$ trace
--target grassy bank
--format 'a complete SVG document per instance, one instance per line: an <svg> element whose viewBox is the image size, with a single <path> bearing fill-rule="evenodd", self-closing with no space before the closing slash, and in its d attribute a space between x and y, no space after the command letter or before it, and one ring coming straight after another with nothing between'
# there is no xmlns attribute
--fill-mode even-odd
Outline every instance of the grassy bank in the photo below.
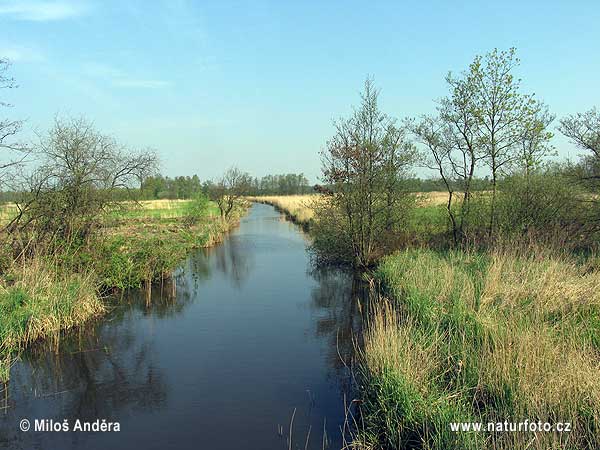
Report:
<svg viewBox="0 0 600 450"><path fill-rule="evenodd" d="M14 261L3 272L0 282L0 380L8 380L11 360L27 345L40 339L57 337L60 332L73 328L94 317L102 315L107 309L107 294L116 290L139 287L167 276L192 249L211 246L221 241L229 230L238 223L245 208L237 209L228 220L220 219L212 204L203 216L190 221L188 203L184 201L158 201L127 205L108 214L95 238L89 242L74 244L51 253Z"/></svg>
<svg viewBox="0 0 600 450"><path fill-rule="evenodd" d="M447 214L444 208L447 201L448 195L446 192L430 192L426 193L416 193L418 205L410 219L409 228L416 235L420 235L443 232L447 225ZM270 196L248 197L248 200L261 203L270 204L283 213L291 220L308 230L315 217L314 207L319 202L320 194L309 195Z"/></svg>
<svg viewBox="0 0 600 450"><path fill-rule="evenodd" d="M524 255L497 251L486 254L457 252L439 253L428 250L407 250L383 259L375 275L384 285L391 300L378 302L368 320L359 364L364 425L355 442L360 448L497 449L529 448L536 449L559 448L563 449L600 448L600 386L598 353L600 344L600 273L591 263L581 264L566 256L552 255L541 250ZM455 432L450 430L450 422L522 422L526 420L552 423L571 422L573 431L564 433L542 432Z"/></svg>
<svg viewBox="0 0 600 450"><path fill-rule="evenodd" d="M283 213L292 221L302 226L303 228L308 229L314 217L314 211L313 207L314 203L319 201L319 195L290 195L286 196L270 196L248 197L247 199L250 201L272 205L279 211Z"/></svg>

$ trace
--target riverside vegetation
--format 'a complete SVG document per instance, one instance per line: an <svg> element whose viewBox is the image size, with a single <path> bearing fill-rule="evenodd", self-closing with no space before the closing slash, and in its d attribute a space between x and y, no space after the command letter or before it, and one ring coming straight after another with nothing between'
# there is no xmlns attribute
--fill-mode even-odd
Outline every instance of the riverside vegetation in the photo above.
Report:
<svg viewBox="0 0 600 450"><path fill-rule="evenodd" d="M438 102L437 115L397 122L378 108L378 94L371 80L367 80L360 104L350 117L335 122L336 132L322 152L324 186L317 186L318 194L306 197L262 197L254 200L272 204L309 229L313 241L311 250L317 263L350 265L363 272L373 287L372 300L365 306L364 331L354 367L357 385L356 410L348 412L354 425L351 447L369 449L515 449L567 449L600 448L600 266L597 256L600 178L600 114L595 109L561 119L558 130L585 152L579 162L553 162L550 126L554 118L541 100L523 92L513 73L519 62L513 49L504 52L495 50L475 60L463 74L447 76L449 95ZM455 432L450 427L452 422L517 423L525 422L571 423L570 432ZM417 194L409 188L410 170L419 165L433 169L446 193Z"/></svg>
<svg viewBox="0 0 600 450"><path fill-rule="evenodd" d="M100 229L94 239L28 257L13 258L5 247L3 273L0 283L0 327L2 380L8 379L11 361L29 344L40 339L55 338L63 331L73 328L108 311L112 302L118 301L118 292L126 289L143 287L169 276L171 272L192 249L211 246L221 241L229 229L237 223L245 207L241 204L227 221L220 217L214 204L202 199L173 202L155 201L128 204L118 211L109 212L101 221ZM207 203L199 208L197 203Z"/></svg>
<svg viewBox="0 0 600 450"><path fill-rule="evenodd" d="M136 153L123 148L112 138L96 131L88 121L81 119L56 120L55 125L34 149L40 162L38 167L20 178L15 175L17 185L12 191L17 198L14 204L2 208L2 244L0 248L0 380L9 379L11 363L27 345L40 339L55 338L60 334L106 312L119 291L147 286L168 276L192 248L211 246L220 241L228 230L236 225L247 204L236 197L226 215L219 214L218 203L233 194L228 186L213 195L213 200L200 191L192 199L181 201L164 200L142 201L134 200L140 191L133 186L135 182L156 171L156 160L151 151Z"/></svg>
<svg viewBox="0 0 600 450"><path fill-rule="evenodd" d="M578 162L554 160L551 125L555 118L540 99L523 91L515 73L520 63L513 48L476 57L464 73L447 75L448 94L437 102L436 114L399 121L379 109L379 92L368 78L358 106L350 116L334 121L335 133L321 152L323 184L308 196L305 176L283 175L256 179L232 166L218 181L201 184L197 177L163 178L157 171L157 161L152 151L131 152L83 120L59 120L32 150L10 140L20 130L20 122L0 121L0 145L17 153L34 152L39 163L34 170L22 171L20 157L0 167L2 181L10 168L15 181L8 191L14 201L0 212L3 239L0 254L0 374L4 380L10 375L10 362L26 345L38 339L52 337L106 311L110 294L132 287L146 286L169 273L191 248L216 243L243 213L247 199L272 204L311 233L311 253L317 265L347 265L362 273L374 288L371 300L364 308L364 334L358 346L355 369L357 392L356 409L348 412L354 423L351 447L367 449L600 448L600 348L600 264L597 256L600 226L600 114L596 109L562 118L557 129L585 153ZM451 422L523 422L570 422L570 432L453 432ZM416 180L412 172L417 167L431 168L436 179ZM12 81L2 75L8 66L0 59L0 87L11 87ZM190 195L191 200L138 201L149 198L174 198ZM295 196L246 197L277 191Z"/></svg>

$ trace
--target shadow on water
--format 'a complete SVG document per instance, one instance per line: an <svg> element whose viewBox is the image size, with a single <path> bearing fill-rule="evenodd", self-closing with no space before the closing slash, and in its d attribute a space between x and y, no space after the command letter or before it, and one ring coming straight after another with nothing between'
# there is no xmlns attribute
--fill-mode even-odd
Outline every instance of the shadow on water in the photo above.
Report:
<svg viewBox="0 0 600 450"><path fill-rule="evenodd" d="M340 448L344 415L344 396L350 396L350 374L347 366L353 358L353 339L361 333L358 299L365 299L366 289L353 275L337 270L312 270L306 251L307 238L268 205L255 205L236 231L219 247L195 252L174 273L173 280L153 287L149 303L142 291L127 292L108 316L62 338L57 353L41 343L25 353L12 369L10 383L0 397L0 448L28 448L95 449L144 448L287 449L290 421L293 413L293 447L304 448L306 436L310 433L308 448L322 449L324 429L330 448ZM120 433L52 432L18 431L22 419L68 420L72 428L75 420L120 422Z"/></svg>

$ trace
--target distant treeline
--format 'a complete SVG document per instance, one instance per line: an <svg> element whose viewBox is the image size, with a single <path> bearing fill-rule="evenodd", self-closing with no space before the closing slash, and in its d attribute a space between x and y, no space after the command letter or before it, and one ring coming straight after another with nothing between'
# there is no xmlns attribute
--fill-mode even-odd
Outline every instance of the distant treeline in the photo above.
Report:
<svg viewBox="0 0 600 450"><path fill-rule="evenodd" d="M185 199L192 198L201 192L208 194L213 190L215 182L209 180L201 181L197 175L189 176L178 176L173 178L158 175L146 178L141 184L141 199ZM303 173L297 174L286 174L268 175L261 178L249 177L244 191L249 195L282 195L305 194L313 191L313 187Z"/></svg>
<svg viewBox="0 0 600 450"><path fill-rule="evenodd" d="M261 178L253 178L249 190L252 195L285 195L306 194L313 191L313 186L309 184L308 180L302 173L298 174L291 174L272 175L268 175Z"/></svg>
<svg viewBox="0 0 600 450"><path fill-rule="evenodd" d="M189 176L177 176L172 178L167 176L157 175L146 178L141 184L140 189L117 189L112 193L116 200L128 200L132 198L138 198L142 200L167 199L192 199L199 193L210 195L211 190L214 186L214 182L210 180L201 181L197 175ZM247 195L294 195L309 194L315 192L314 186L309 183L307 178L302 174L283 174L281 175L268 175L261 178L252 178L246 190ZM427 178L410 178L404 181L406 192L428 192L445 190L445 186L441 179ZM487 177L473 179L473 191L490 190L491 182ZM0 203L11 203L19 201L20 193L12 191L0 192Z"/></svg>
<svg viewBox="0 0 600 450"><path fill-rule="evenodd" d="M141 198L146 200L161 199L187 199L192 198L197 194L204 191L206 187L202 183L197 175L189 176L177 176L173 178L167 176L158 175L148 177L142 181L140 189L141 191Z"/></svg>
<svg viewBox="0 0 600 450"><path fill-rule="evenodd" d="M436 179L434 178L408 178L403 181L404 185L404 190L408 192L425 192L444 191L446 190L446 186L441 178ZM474 178L472 181L472 191L484 191L491 188L491 180L487 177L482 178ZM453 187L455 191L460 191L461 187L458 183L454 183Z"/></svg>
<svg viewBox="0 0 600 450"><path fill-rule="evenodd" d="M115 200L129 200L133 198L138 198L142 200L169 199L191 199L201 193L209 195L214 186L214 182L210 180L201 181L197 175L171 177L160 175L146 177L139 189L128 189L122 188L114 190L112 194ZM283 174L279 175L268 175L261 178L252 177L245 191L249 195L294 195L309 194L315 192L314 187L303 174ZM405 190L409 192L423 192L442 191L446 189L441 179L427 178L410 178L405 181ZM21 194L13 191L0 192L0 203L9 203L18 202ZM473 191L490 189L490 181L487 177L473 179Z"/></svg>

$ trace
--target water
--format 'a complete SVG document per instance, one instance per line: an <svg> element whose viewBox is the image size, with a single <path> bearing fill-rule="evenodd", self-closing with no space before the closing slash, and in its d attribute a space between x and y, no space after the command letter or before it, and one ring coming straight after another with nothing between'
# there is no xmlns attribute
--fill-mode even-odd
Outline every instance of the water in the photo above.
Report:
<svg viewBox="0 0 600 450"><path fill-rule="evenodd" d="M176 294L169 283L154 289L149 307L141 292L130 293L109 316L61 340L59 353L49 351L46 343L24 354L12 370L10 383L0 400L0 448L22 449L197 449L287 449L289 428L294 409L292 448L303 448L310 428L309 448L322 449L324 433L331 448L340 448L344 414L344 394L350 399L350 373L344 362L351 361L352 339L360 329L357 299L364 289L351 275L338 270L312 271L305 236L270 206L255 204L236 230L218 247L193 253L176 273ZM77 420L119 422L121 432L34 432L34 419L67 420L71 429ZM27 433L19 431L19 422L26 417L33 426Z"/></svg>

